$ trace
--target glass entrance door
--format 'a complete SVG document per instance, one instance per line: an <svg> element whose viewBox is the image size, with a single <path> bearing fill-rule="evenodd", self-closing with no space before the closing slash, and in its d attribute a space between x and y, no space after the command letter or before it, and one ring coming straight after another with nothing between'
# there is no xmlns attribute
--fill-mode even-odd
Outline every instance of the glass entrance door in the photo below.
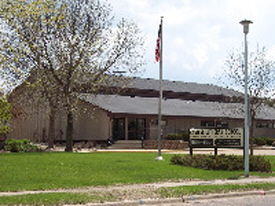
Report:
<svg viewBox="0 0 275 206"><path fill-rule="evenodd" d="M128 139L131 140L141 140L142 138L145 139L145 119L133 118L129 118L128 123Z"/></svg>
<svg viewBox="0 0 275 206"><path fill-rule="evenodd" d="M123 118L116 118L114 119L113 120L113 141L121 140L125 140L125 119Z"/></svg>

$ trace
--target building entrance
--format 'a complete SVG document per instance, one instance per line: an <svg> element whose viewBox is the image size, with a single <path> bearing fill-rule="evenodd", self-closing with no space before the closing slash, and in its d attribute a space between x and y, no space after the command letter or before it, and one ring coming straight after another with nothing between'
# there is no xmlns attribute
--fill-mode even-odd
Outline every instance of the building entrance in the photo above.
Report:
<svg viewBox="0 0 275 206"><path fill-rule="evenodd" d="M121 140L125 140L125 119L123 118L115 118L114 120L113 118L113 123L112 127L113 127L112 131L113 135L113 141Z"/></svg>
<svg viewBox="0 0 275 206"><path fill-rule="evenodd" d="M135 118L131 118L129 119L128 120L128 139L131 140L141 140L146 138L145 135L145 119Z"/></svg>
<svg viewBox="0 0 275 206"><path fill-rule="evenodd" d="M112 134L113 132L113 139L114 141L121 140L139 140L146 139L146 127L145 129L146 124L146 120L142 118L114 118L112 128L113 126Z"/></svg>

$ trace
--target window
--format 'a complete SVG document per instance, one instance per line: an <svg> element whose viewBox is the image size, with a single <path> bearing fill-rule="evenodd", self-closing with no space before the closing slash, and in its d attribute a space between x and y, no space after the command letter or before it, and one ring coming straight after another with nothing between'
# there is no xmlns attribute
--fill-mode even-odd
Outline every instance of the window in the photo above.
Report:
<svg viewBox="0 0 275 206"><path fill-rule="evenodd" d="M216 127L221 128L228 128L228 122L224 121L217 121L216 123Z"/></svg>
<svg viewBox="0 0 275 206"><path fill-rule="evenodd" d="M153 125L158 125L158 120L156 119L153 120L152 118L151 123ZM168 121L166 120L162 120L161 123L162 126L166 126L168 123Z"/></svg>
<svg viewBox="0 0 275 206"><path fill-rule="evenodd" d="M212 127L217 128L215 127L220 128L228 128L228 122L224 121L207 120L202 120L204 121L201 121L201 127Z"/></svg>
<svg viewBox="0 0 275 206"><path fill-rule="evenodd" d="M268 128L269 125L268 122L257 122L256 127L259 128Z"/></svg>
<svg viewBox="0 0 275 206"><path fill-rule="evenodd" d="M201 126L204 127L214 127L215 125L214 121L212 120L208 120L204 121L201 121Z"/></svg>

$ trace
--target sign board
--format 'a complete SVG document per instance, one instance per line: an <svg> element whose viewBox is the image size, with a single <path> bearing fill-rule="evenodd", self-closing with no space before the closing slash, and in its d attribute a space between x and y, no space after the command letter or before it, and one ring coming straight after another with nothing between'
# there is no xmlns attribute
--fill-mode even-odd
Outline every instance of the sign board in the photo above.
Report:
<svg viewBox="0 0 275 206"><path fill-rule="evenodd" d="M193 147L243 147L243 128L221 129L223 128L207 129L196 129L192 128L191 130L190 128L190 146Z"/></svg>

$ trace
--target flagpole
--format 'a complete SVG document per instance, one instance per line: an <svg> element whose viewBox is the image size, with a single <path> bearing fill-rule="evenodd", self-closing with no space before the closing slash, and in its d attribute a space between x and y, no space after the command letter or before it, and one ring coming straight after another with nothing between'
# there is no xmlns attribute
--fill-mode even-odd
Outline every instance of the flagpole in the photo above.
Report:
<svg viewBox="0 0 275 206"><path fill-rule="evenodd" d="M163 96L162 85L163 67L162 69L163 60L162 55L163 57L163 17L161 17L160 29L161 34L160 53L159 70L159 97L158 114L158 157L155 159L159 160L163 160L162 156L161 155L161 148L162 130L161 124L162 120L162 102Z"/></svg>

